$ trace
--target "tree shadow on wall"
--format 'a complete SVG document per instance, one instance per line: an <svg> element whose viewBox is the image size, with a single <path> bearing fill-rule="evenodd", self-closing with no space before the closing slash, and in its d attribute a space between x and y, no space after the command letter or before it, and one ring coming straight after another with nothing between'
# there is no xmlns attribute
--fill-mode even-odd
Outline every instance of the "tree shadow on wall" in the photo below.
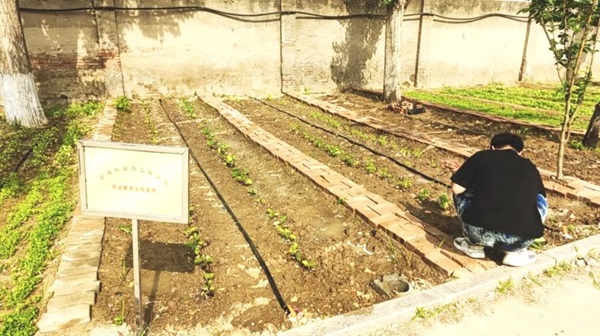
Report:
<svg viewBox="0 0 600 336"><path fill-rule="evenodd" d="M62 105L81 100L104 100L106 93L106 83L105 72L108 61L120 62L118 52L101 42L107 35L106 25L116 24L116 34L109 40L122 52L127 50L127 45L121 41L124 32L138 30L142 35L161 42L169 36L177 36L181 34L180 23L192 17L196 11L175 9L163 10L140 10L100 9L92 10L92 1L75 1L71 3L65 1L53 3L36 0L19 0L24 31L33 73L38 84L38 95L45 106ZM180 0L176 1L158 0L137 2L137 4L129 6L162 7L204 6L204 0ZM114 0L114 7L128 7L127 0ZM74 8L79 10L68 11Z"/></svg>
<svg viewBox="0 0 600 336"><path fill-rule="evenodd" d="M340 90L356 87L361 88L371 80L367 67L367 62L372 59L377 49L377 45L385 25L385 19L381 18L355 18L347 19L344 24L346 31L345 39L342 43L333 42L333 48L336 54L333 58L330 66L332 78ZM343 0L348 11L349 15L362 14L385 14L385 9L380 0L368 0L359 2L350 0Z"/></svg>

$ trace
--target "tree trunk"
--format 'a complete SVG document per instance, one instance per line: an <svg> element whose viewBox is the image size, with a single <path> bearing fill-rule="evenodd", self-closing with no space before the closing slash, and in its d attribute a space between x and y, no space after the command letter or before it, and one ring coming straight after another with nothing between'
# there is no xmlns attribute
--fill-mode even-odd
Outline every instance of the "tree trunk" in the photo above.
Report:
<svg viewBox="0 0 600 336"><path fill-rule="evenodd" d="M399 0L393 5L387 5L386 14L387 19L386 23L385 46L384 75L384 101L388 103L397 103L401 98L401 85L400 81L401 57L402 24L403 20L405 0Z"/></svg>
<svg viewBox="0 0 600 336"><path fill-rule="evenodd" d="M582 142L584 146L591 148L597 148L598 143L600 134L600 102L596 104L594 112L591 118L586 132L583 138Z"/></svg>
<svg viewBox="0 0 600 336"><path fill-rule="evenodd" d="M569 117L569 113L571 105L570 100L570 93L565 100L565 106L564 117L563 121L561 125L561 131L559 141L559 146L557 158L557 172L556 179L561 180L563 176L563 171L564 151L566 146L567 140L568 127Z"/></svg>
<svg viewBox="0 0 600 336"><path fill-rule="evenodd" d="M16 124L28 127L41 125L47 123L37 92L35 82L31 70L21 22L16 0L1 0L0 5L0 81L7 123Z"/></svg>

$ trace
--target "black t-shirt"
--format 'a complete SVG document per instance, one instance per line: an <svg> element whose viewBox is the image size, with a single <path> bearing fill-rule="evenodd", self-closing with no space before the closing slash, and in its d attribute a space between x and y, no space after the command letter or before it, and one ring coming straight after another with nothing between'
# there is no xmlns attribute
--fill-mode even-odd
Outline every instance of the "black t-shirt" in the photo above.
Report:
<svg viewBox="0 0 600 336"><path fill-rule="evenodd" d="M490 230L532 238L542 237L543 227L539 213L536 206L536 198L537 194L545 195L545 190L539 173L535 165L510 148L505 150L486 150L478 152L469 158L451 178L453 182L473 192L474 196L470 206L464 212L462 217L465 223Z"/></svg>

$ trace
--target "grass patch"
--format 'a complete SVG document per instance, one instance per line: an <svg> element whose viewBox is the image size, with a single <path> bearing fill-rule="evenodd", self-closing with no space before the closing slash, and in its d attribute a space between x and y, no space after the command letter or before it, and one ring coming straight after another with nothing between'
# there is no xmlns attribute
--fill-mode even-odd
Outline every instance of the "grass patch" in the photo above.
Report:
<svg viewBox="0 0 600 336"><path fill-rule="evenodd" d="M68 121L65 127L56 132L58 146L44 145L46 153L40 157L41 163L27 166L28 173L35 172L35 178L27 182L18 181L7 184L26 189L26 196L16 204L2 229L0 241L0 254L3 270L10 272L10 281L5 282L0 290L0 335L33 335L37 330L34 323L37 318L41 296L36 294L46 262L53 256L51 249L57 235L71 216L77 200L73 192L73 181L77 172L74 163L74 150L78 139L89 130L82 121L86 116L90 116L100 109L101 104L94 104L73 105L67 108L51 110L48 114L50 118ZM17 229L26 222L29 226L25 232ZM35 136L43 138L46 133L42 132Z"/></svg>
<svg viewBox="0 0 600 336"><path fill-rule="evenodd" d="M562 120L562 113L564 106L561 95L558 90L549 88L541 89L526 88L521 86L513 87L507 87L499 85L490 85L485 87L465 88L446 88L430 91L407 91L403 93L407 97L463 109L486 113L493 115L536 123L556 127L560 127ZM593 112L595 103L600 100L600 91L594 88L589 93L573 124L573 130L585 130L590 116ZM556 112L543 111L539 109L554 111Z"/></svg>

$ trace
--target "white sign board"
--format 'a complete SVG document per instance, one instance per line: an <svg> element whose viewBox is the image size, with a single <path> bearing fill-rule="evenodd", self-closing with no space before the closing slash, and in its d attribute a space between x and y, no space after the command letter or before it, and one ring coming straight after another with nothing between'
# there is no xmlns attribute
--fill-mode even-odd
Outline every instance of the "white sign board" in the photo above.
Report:
<svg viewBox="0 0 600 336"><path fill-rule="evenodd" d="M78 145L81 203L82 214L101 216L179 223L189 223L189 189L188 168L189 148L157 146L91 141L80 141Z"/></svg>

